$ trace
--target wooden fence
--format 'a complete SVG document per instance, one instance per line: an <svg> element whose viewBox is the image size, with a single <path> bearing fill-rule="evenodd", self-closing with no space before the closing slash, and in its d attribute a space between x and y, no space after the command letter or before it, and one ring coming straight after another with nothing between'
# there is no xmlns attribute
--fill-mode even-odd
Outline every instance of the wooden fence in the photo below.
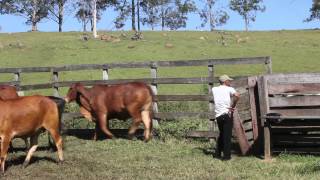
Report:
<svg viewBox="0 0 320 180"><path fill-rule="evenodd" d="M260 78L259 83L259 93L261 116L263 117L261 123L264 128L264 152L267 159L271 158L272 151L312 152L319 153L320 137L320 73L301 73L299 74L278 74L266 75Z"/></svg>
<svg viewBox="0 0 320 180"><path fill-rule="evenodd" d="M212 137L214 129L214 104L211 89L215 83L218 83L218 79L215 76L215 67L221 65L234 65L247 64L245 65L260 64L265 65L266 72L271 74L272 70L271 57L252 57L248 58L213 59L197 60L161 61L142 62L122 63L94 64L69 65L56 67L35 67L13 68L0 68L0 74L5 73L13 73L14 81L0 83L1 84L8 84L15 85L19 91L23 91L43 89L53 89L53 96L60 96L59 88L64 87L69 87L72 83L80 82L88 86L96 84L116 84L120 83L138 81L147 83L151 85L153 91L156 96L156 100L154 103L154 111L155 119L164 119L168 118L173 119L183 117L195 117L208 118L210 123L209 127L209 131L201 132L194 132L188 135L198 137ZM241 113L237 116L239 121L246 123L250 125L244 129L245 133L254 133L248 139L252 141L259 135L255 132L257 128L255 109L255 98L254 93L256 85L256 77L236 77L233 86L244 90L241 92L245 95L241 98L243 102L238 109ZM208 102L209 108L207 112L159 112L157 102L161 101L204 101ZM159 95L157 86L160 84L208 84L208 94L204 95ZM207 71L208 75L206 77L180 78L158 78L157 73L159 68L166 67L174 68L175 67L190 67L192 66L207 67ZM110 80L109 69L121 69L123 68L150 68L150 78L130 79L124 79ZM59 73L67 71L83 71L86 70L97 70L102 71L102 80L72 81L59 81ZM21 74L26 73L43 73L52 73L52 79L47 81L49 83L33 84L21 84ZM64 120L75 118L82 117L79 113L63 113Z"/></svg>

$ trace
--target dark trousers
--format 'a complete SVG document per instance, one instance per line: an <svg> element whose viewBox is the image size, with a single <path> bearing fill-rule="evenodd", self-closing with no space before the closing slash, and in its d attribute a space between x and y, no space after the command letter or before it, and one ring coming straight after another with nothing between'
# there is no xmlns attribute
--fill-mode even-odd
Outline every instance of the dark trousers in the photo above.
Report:
<svg viewBox="0 0 320 180"><path fill-rule="evenodd" d="M218 157L221 156L221 152L223 151L223 158L229 159L230 157L231 159L231 139L232 135L233 121L229 114L224 114L216 118L219 130L219 135L216 148L216 154Z"/></svg>

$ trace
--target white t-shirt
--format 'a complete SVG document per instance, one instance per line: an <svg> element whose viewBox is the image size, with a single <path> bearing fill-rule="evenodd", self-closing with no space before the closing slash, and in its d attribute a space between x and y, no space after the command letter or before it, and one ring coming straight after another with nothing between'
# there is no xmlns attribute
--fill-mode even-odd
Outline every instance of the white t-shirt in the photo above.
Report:
<svg viewBox="0 0 320 180"><path fill-rule="evenodd" d="M233 96L236 92L236 90L232 87L227 86L223 85L220 85L220 86L212 88L213 98L214 96L215 110L215 116L217 117L221 116L221 115L229 112L229 109L231 105L231 96Z"/></svg>

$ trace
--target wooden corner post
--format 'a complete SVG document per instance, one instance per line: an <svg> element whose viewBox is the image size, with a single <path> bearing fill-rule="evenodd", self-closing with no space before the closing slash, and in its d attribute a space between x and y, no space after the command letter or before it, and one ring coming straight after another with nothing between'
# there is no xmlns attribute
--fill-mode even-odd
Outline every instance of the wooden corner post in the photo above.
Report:
<svg viewBox="0 0 320 180"><path fill-rule="evenodd" d="M213 99L209 99L209 131L213 133L214 132L217 130L217 125L215 119L213 115L215 114L214 111L214 104ZM212 93L212 89L214 85L214 68L213 64L209 64L208 67L208 94L210 98L213 94Z"/></svg>
<svg viewBox="0 0 320 180"><path fill-rule="evenodd" d="M21 76L20 78L20 72L16 72L15 74L14 72L14 81L16 81L17 82L16 87L17 85L18 92L17 92L19 96L24 96L24 92L22 91L20 91L20 80Z"/></svg>
<svg viewBox="0 0 320 180"><path fill-rule="evenodd" d="M157 64L153 62L151 64L151 70L150 68L151 76L151 77L153 81L150 85L154 95L157 95L158 93L156 80L157 78ZM158 113L158 106L157 102L153 102L153 111L154 113ZM154 119L152 119L153 127L158 127L159 125L158 120Z"/></svg>
<svg viewBox="0 0 320 180"><path fill-rule="evenodd" d="M59 87L56 85L54 85L53 88L53 96L58 97L59 97ZM52 80L53 78L53 83L59 82L58 81L58 77L59 79L58 74L58 72L54 71L53 72L53 76Z"/></svg>

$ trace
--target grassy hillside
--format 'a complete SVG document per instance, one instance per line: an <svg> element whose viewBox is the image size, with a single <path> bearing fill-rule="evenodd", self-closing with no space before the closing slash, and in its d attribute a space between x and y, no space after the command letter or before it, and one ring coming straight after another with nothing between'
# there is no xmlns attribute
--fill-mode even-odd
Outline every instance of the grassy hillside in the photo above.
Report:
<svg viewBox="0 0 320 180"><path fill-rule="evenodd" d="M144 41L131 41L132 32L123 32L127 37L120 36L121 32L114 32L110 33L102 32L98 34L112 34L121 38L121 42L108 42L90 39L89 41L85 41L81 40L82 34L77 32L59 33L28 33L0 34L0 67L44 66L72 64L122 62L160 60L180 60L210 58L244 57L257 56L271 56L273 61L273 67L275 72L309 72L318 71L320 62L317 58L320 54L319 50L320 44L320 31L315 31L283 31L261 32L227 32L223 35L226 42L225 47L220 42L222 33L212 32L144 32ZM166 43L170 43L174 46L170 48L164 47ZM128 48L130 46L135 48Z"/></svg>
<svg viewBox="0 0 320 180"><path fill-rule="evenodd" d="M99 32L100 35L105 34L112 35L119 38L120 42L108 42L97 39L83 40L83 33L76 32L58 33L43 33L39 32L33 33L0 34L0 67L21 67L44 66L58 66L72 64L106 63L115 62L131 62L157 60L181 60L215 58L248 57L259 56L272 56L273 68L274 72L316 72L320 70L320 53L319 49L320 45L320 30L306 30L304 31L283 31L261 32L226 32L222 33L214 32L143 32L144 38L142 41L133 41L129 38L134 34L131 32ZM159 68L159 77L198 77L207 76L207 71L205 67L197 67L193 68ZM263 66L259 65L245 66L230 66L228 67L220 66L215 69L215 74L218 75L225 73L232 75L239 75L260 74L265 72ZM123 78L146 78L150 77L150 73L148 69L122 70L112 69L110 72L110 79ZM70 80L101 79L101 71L89 71L85 73L69 72L64 72L59 75L60 80ZM40 73L38 74L22 74L22 83L40 83L50 81L51 74ZM183 93L188 93L199 92L199 86L191 88L180 87L176 88L170 88L172 92ZM12 80L12 74L7 74L0 77L0 81L7 81ZM163 85L160 89L160 93L166 93L168 88ZM169 43L174 47L165 47Z"/></svg>
<svg viewBox="0 0 320 180"><path fill-rule="evenodd" d="M320 170L320 160L319 156L281 154L271 163L265 162L256 157L243 157L235 155L230 162L224 162L212 158L211 154L213 145L206 141L179 139L171 137L170 133L183 134L188 127L206 129L207 125L197 119L191 119L191 121L181 120L176 123L160 124L163 133L170 134L160 139L155 139L148 143L137 140L131 141L124 139L93 141L69 136L64 143L68 147L64 150L66 162L61 165L54 163L57 158L55 153L48 152L40 148L34 155L31 165L23 169L20 165L27 154L19 149L9 154L7 164L8 169L4 176L0 175L0 179L318 179ZM91 39L87 41L82 40L83 34L78 32L58 33L30 33L0 34L0 67L15 67L58 66L72 64L78 64L143 61L158 60L178 60L239 57L272 56L274 72L320 72L320 31L311 31L239 32L144 32L144 41L131 41L132 32L99 32L99 34L110 34L120 38L120 42L109 42ZM207 76L207 67L194 67L190 68L159 68L159 77L196 77ZM235 75L261 74L265 71L262 65L248 65L246 66L220 66L215 69L216 76L225 73ZM207 93L204 85L188 87L182 86L160 86L160 94L171 93L186 93L190 94ZM151 77L148 69L123 70L111 69L110 78L128 78ZM101 71L87 71L85 72L65 72L60 74L59 79L66 80L101 79ZM23 83L36 83L47 82L51 78L49 73L38 73L36 74L22 74ZM0 82L12 80L13 74L0 74ZM42 136L40 147L46 145L46 137ZM23 145L17 138L14 143L15 148ZM189 108L187 103L179 103L179 108ZM169 111L177 107L168 106ZM165 47L169 43L173 47Z"/></svg>

